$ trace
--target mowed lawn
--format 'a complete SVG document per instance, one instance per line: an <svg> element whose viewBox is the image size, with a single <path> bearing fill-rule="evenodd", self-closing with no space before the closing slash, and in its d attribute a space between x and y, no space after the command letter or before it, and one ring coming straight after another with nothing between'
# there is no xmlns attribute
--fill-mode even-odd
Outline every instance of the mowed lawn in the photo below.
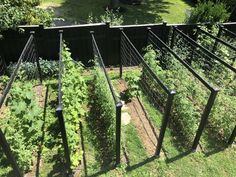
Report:
<svg viewBox="0 0 236 177"><path fill-rule="evenodd" d="M169 23L183 23L185 18L186 12L192 8L193 4L188 0L143 0L142 4L134 6L132 5L127 5L121 4L121 7L125 7L126 11L120 14L124 16L124 24L133 24L156 23L166 21ZM51 7L54 9L56 16L79 23L83 23L87 21L89 16L91 15L99 21L101 15L105 14L104 10L110 1L108 0L42 0L41 6L44 8Z"/></svg>

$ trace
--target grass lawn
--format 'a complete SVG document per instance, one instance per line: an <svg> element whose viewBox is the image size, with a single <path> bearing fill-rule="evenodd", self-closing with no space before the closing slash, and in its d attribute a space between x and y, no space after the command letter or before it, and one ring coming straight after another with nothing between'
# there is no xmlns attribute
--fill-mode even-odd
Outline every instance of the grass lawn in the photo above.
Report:
<svg viewBox="0 0 236 177"><path fill-rule="evenodd" d="M184 22L186 11L192 7L192 5L189 0L143 0L142 5L133 6L127 5L122 4L121 6L125 8L127 12L121 13L124 17L124 24L134 24L155 23L165 21L169 23L180 23ZM42 0L41 6L45 8L52 7L55 11L56 17L60 17L81 23L86 22L88 18L91 14L99 20L100 16L104 14L104 7L109 4L109 0L79 0L81 1L75 0Z"/></svg>

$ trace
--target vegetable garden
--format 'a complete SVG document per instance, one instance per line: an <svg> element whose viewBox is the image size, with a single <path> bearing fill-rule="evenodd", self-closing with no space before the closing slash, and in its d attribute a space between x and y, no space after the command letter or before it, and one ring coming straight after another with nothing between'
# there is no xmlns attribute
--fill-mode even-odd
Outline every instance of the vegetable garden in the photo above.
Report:
<svg viewBox="0 0 236 177"><path fill-rule="evenodd" d="M53 166L53 171L61 176L65 176L81 174L87 176L100 175L92 172L91 168L96 168L102 171L127 164L129 166L124 170L136 169L139 165L130 166L130 143L137 138L136 144L137 148L144 148L147 152L150 145L155 150L148 153L148 158L144 164L157 158L167 158L171 155L169 143L171 136L177 137L175 141L187 152L199 151L205 153L207 146L206 136L212 136L215 142L221 142L226 147L235 143L236 129L236 81L235 76L236 34L223 24L216 26L194 26L187 30L182 26L170 26L169 31L168 41L152 26L145 29L146 39L140 50L131 39L132 34L126 28L114 27L118 35L119 51L119 68L108 68L104 63L104 43L108 41L107 39L101 42L101 36L92 30L87 31L89 35L89 48L92 55L87 58L91 59L89 68L72 55L70 42L65 39L63 30L57 30L58 38L57 42L58 54L58 60L47 60L40 58L36 32L31 32L17 62L7 64L1 60L0 93L0 140L1 144L0 171L0 176L53 176L52 172L46 171ZM124 116L128 107L131 118L131 123L126 124ZM130 132L134 132L132 138L128 136Z"/></svg>

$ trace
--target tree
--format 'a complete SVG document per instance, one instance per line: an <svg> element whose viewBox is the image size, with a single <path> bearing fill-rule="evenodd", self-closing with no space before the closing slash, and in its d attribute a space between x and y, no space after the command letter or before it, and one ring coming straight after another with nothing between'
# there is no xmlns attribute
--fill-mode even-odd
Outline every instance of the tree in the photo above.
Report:
<svg viewBox="0 0 236 177"><path fill-rule="evenodd" d="M45 10L38 8L37 5L39 5L40 1L38 0L0 0L0 31L9 29L10 28L16 28L20 25L25 25L30 24L28 25L35 24L41 24L50 25L52 21L52 13L49 12Z"/></svg>

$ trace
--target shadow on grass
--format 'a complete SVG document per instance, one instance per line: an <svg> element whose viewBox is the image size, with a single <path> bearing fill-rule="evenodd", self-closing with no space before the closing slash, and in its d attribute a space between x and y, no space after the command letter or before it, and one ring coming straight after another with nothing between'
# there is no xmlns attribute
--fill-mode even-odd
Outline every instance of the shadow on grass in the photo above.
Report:
<svg viewBox="0 0 236 177"><path fill-rule="evenodd" d="M92 16L96 22L101 22L101 16L105 14L105 7L109 6L109 1L105 0L93 1L95 0L66 0L58 7L52 7L55 12L56 16L63 18L67 21L69 21L73 24L87 23L89 16ZM173 3L162 0L147 0L143 1L141 5L127 5L120 3L120 7L126 11L117 15L122 15L124 18L123 25L134 24L157 23L162 22L162 19L159 13L170 13L168 9ZM188 3L190 1L185 1Z"/></svg>

